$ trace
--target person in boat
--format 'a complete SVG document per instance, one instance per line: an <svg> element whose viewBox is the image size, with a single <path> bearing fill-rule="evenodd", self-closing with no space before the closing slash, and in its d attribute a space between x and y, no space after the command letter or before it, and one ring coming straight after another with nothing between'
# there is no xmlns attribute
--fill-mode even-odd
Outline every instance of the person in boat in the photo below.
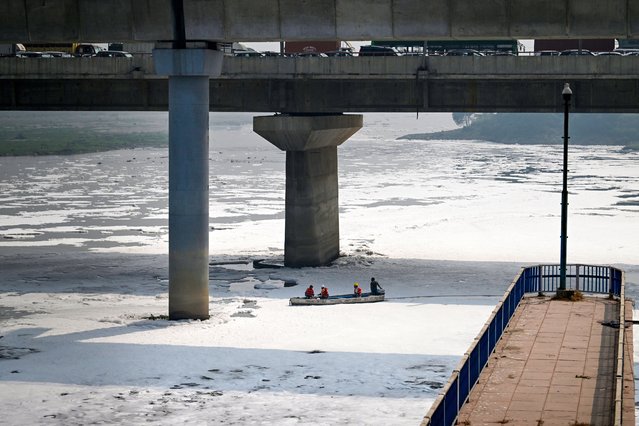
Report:
<svg viewBox="0 0 639 426"><path fill-rule="evenodd" d="M380 295L385 294L385 291L381 286L375 279L373 276L371 279L370 286L372 296L373 295Z"/></svg>
<svg viewBox="0 0 639 426"><path fill-rule="evenodd" d="M313 298L314 296L314 292L313 285L309 285L305 292L305 297L308 298Z"/></svg>
<svg viewBox="0 0 639 426"><path fill-rule="evenodd" d="M321 287L320 298L321 298L325 299L329 297L328 289L324 286Z"/></svg>
<svg viewBox="0 0 639 426"><path fill-rule="evenodd" d="M358 282L355 282L354 285L354 296L357 297L361 297L362 291L360 287Z"/></svg>

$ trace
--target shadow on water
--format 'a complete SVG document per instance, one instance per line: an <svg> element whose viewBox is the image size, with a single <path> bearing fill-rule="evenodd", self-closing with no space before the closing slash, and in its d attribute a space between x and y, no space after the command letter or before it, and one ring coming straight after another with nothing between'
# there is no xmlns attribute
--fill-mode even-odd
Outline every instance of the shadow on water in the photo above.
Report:
<svg viewBox="0 0 639 426"><path fill-rule="evenodd" d="M48 335L49 328L21 328L5 335L3 340L14 340L19 337L23 351L16 358L0 360L0 383L4 381L40 382L76 385L111 386L156 386L174 389L189 388L205 390L250 392L260 390L305 394L403 397L436 396L446 381L460 357L453 355L414 354L307 351L166 344L144 344L96 342L91 340L112 337L175 326L167 321L142 321L128 326L104 328L66 334ZM176 326L191 327L184 323Z"/></svg>
<svg viewBox="0 0 639 426"><path fill-rule="evenodd" d="M367 283L371 276L376 276L386 290L388 303L453 303L457 300L465 304L467 300L474 304L494 304L494 299L501 296L519 270L520 265L506 262L470 262L370 257L362 261L362 256L344 256L331 266L315 268L252 269L250 258L220 260L220 256L211 255L210 290L211 297L243 296L285 299L302 294L306 285L330 283L331 294L342 294L351 292L353 282ZM0 255L3 271L3 281L0 291L18 293L71 293L153 295L168 292L168 256L118 253L88 253L80 251L68 251L57 253L41 249ZM265 285L280 281L281 287ZM297 285L289 287L289 282Z"/></svg>

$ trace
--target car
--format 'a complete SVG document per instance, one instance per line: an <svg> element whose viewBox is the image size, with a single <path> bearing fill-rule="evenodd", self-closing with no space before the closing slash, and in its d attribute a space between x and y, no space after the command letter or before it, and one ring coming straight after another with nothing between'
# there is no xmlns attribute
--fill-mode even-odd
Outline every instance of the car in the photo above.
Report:
<svg viewBox="0 0 639 426"><path fill-rule="evenodd" d="M598 56L625 56L621 53L616 51L607 51L605 52L599 52L595 55Z"/></svg>
<svg viewBox="0 0 639 426"><path fill-rule="evenodd" d="M536 52L535 51L535 56L559 56L560 52L556 50L544 50Z"/></svg>
<svg viewBox="0 0 639 426"><path fill-rule="evenodd" d="M366 45L361 45L359 51L358 56L399 56L398 52L395 48L388 46Z"/></svg>
<svg viewBox="0 0 639 426"><path fill-rule="evenodd" d="M96 52L95 57L122 57L131 58L134 56L133 55L127 52L123 51L117 51L103 50L103 51Z"/></svg>
<svg viewBox="0 0 639 426"><path fill-rule="evenodd" d="M262 57L265 55L260 52L253 50L236 50L233 52L235 57Z"/></svg>
<svg viewBox="0 0 639 426"><path fill-rule="evenodd" d="M445 52L445 56L485 56L484 54L476 50L472 49L455 49Z"/></svg>
<svg viewBox="0 0 639 426"><path fill-rule="evenodd" d="M48 51L46 52L42 52L52 56L50 57L61 58L69 58L73 56L70 53L58 51Z"/></svg>
<svg viewBox="0 0 639 426"><path fill-rule="evenodd" d="M74 51L74 55L78 57L88 57L96 55L96 54L104 49L96 45L88 43L83 43L75 46Z"/></svg>
<svg viewBox="0 0 639 426"><path fill-rule="evenodd" d="M627 48L618 48L620 49L616 49L613 51L620 53L625 56L629 56L627 55L633 56L639 54L639 49Z"/></svg>
<svg viewBox="0 0 639 426"><path fill-rule="evenodd" d="M564 50L560 52L559 56L575 56L582 55L591 56L595 56L595 54L589 50L585 49L567 49L569 50Z"/></svg>
<svg viewBox="0 0 639 426"><path fill-rule="evenodd" d="M16 53L16 56L20 58L34 58L51 57L53 56L51 56L42 52L30 51L23 51Z"/></svg>
<svg viewBox="0 0 639 426"><path fill-rule="evenodd" d="M312 51L314 52L304 52L298 53L294 56L301 57L327 57L327 55L323 53Z"/></svg>
<svg viewBox="0 0 639 426"><path fill-rule="evenodd" d="M346 48L342 49L325 52L326 55L330 57L352 57L353 53L351 49L349 48Z"/></svg>

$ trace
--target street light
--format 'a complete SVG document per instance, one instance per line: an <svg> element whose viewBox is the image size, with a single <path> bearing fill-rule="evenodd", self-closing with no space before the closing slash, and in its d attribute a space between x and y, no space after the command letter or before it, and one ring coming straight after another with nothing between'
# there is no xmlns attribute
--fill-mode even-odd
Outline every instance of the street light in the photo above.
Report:
<svg viewBox="0 0 639 426"><path fill-rule="evenodd" d="M563 148L563 182L561 208L561 236L560 259L560 281L558 291L566 291L566 264L567 242L567 218L568 196L567 184L568 162L568 129L570 104L572 93L569 83L565 83L562 91L562 95L564 102L564 125Z"/></svg>

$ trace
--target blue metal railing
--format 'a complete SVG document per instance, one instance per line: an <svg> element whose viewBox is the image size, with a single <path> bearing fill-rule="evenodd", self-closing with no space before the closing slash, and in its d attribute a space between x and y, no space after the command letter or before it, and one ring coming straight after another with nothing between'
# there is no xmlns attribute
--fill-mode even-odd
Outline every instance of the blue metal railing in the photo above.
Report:
<svg viewBox="0 0 639 426"><path fill-rule="evenodd" d="M577 265L567 265L566 278L566 288L577 290L587 293L612 294L616 296L620 296L621 279L622 271L618 269L607 266ZM524 271L526 278L525 292L552 292L556 291L560 280L560 272L559 265L541 265L525 268Z"/></svg>
<svg viewBox="0 0 639 426"><path fill-rule="evenodd" d="M422 422L422 426L445 426L454 425L460 410L471 392L488 360L525 293L534 293L555 292L559 284L560 270L558 265L538 265L521 269L494 310L486 323L463 358ZM577 290L585 293L606 294L619 297L623 295L623 272L616 268L608 266L576 265L567 265L566 276L566 288Z"/></svg>

